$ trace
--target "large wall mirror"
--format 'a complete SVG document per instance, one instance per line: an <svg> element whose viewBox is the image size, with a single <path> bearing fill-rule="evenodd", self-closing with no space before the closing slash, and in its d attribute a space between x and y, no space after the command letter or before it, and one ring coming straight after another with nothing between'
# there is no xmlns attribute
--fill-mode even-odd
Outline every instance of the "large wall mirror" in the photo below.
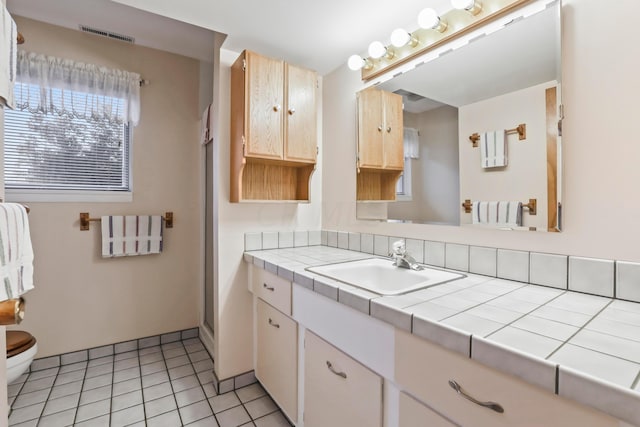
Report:
<svg viewBox="0 0 640 427"><path fill-rule="evenodd" d="M398 183L396 200L392 202L357 202L358 219L363 219L545 231L559 231L561 223L561 139L559 122L561 75L561 3L557 1L532 15L515 19L498 30L474 39L464 46L444 53L437 58L382 83L377 88L403 96L404 110L405 170ZM522 202L521 218L514 226L513 219L504 222L504 215L510 215L514 202ZM496 224L491 219L495 216L500 221ZM462 205L469 202L467 210Z"/></svg>

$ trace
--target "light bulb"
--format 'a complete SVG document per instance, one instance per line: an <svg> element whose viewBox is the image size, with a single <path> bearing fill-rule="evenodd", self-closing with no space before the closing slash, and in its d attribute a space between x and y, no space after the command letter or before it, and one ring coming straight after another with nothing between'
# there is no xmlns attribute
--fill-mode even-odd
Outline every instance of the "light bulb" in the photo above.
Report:
<svg viewBox="0 0 640 427"><path fill-rule="evenodd" d="M369 45L368 52L371 58L378 59L382 57L387 53L387 49L382 43L378 41L374 41Z"/></svg>
<svg viewBox="0 0 640 427"><path fill-rule="evenodd" d="M444 32L447 28L447 23L440 18L435 10L430 8L425 8L419 13L418 18L418 23L421 28L428 29L433 29L439 32Z"/></svg>
<svg viewBox="0 0 640 427"><path fill-rule="evenodd" d="M440 23L440 19L437 13L434 9L429 8L425 8L419 13L418 18L418 24L421 28L430 29L435 27Z"/></svg>
<svg viewBox="0 0 640 427"><path fill-rule="evenodd" d="M365 63L364 59L355 53L354 55L350 56L348 60L348 68L354 71L357 71L363 68Z"/></svg>
<svg viewBox="0 0 640 427"><path fill-rule="evenodd" d="M397 28L392 32L390 37L391 43L394 47L400 48L404 46L411 41L411 35L405 30L401 28Z"/></svg>
<svg viewBox="0 0 640 427"><path fill-rule="evenodd" d="M452 6L456 9L462 10L466 10L472 14L477 15L482 9L482 5L479 1L475 0L451 0Z"/></svg>

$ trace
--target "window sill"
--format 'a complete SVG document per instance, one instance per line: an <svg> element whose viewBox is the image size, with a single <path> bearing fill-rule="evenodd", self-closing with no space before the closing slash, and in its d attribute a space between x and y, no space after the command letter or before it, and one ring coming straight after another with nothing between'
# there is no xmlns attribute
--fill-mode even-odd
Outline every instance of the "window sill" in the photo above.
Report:
<svg viewBox="0 0 640 427"><path fill-rule="evenodd" d="M400 194L396 195L396 201L412 201L412 196L410 195L398 195Z"/></svg>
<svg viewBox="0 0 640 427"><path fill-rule="evenodd" d="M56 190L23 190L7 189L5 192L6 202L13 202L100 202L110 203L115 202L133 202L133 192L111 191L78 191Z"/></svg>

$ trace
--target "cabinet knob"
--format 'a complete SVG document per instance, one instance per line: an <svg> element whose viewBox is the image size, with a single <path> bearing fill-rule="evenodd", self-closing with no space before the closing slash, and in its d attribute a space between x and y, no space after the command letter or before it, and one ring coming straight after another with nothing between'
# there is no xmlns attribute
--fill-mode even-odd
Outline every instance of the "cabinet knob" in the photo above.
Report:
<svg viewBox="0 0 640 427"><path fill-rule="evenodd" d="M391 126L387 127L387 132L390 133L391 133L392 128L390 127Z"/></svg>
<svg viewBox="0 0 640 427"><path fill-rule="evenodd" d="M275 105L273 108L273 109L275 112L279 112L281 108L281 105Z"/></svg>
<svg viewBox="0 0 640 427"><path fill-rule="evenodd" d="M293 115L295 112L296 111L295 108L292 107L288 109L288 113L289 115Z"/></svg>
<svg viewBox="0 0 640 427"><path fill-rule="evenodd" d="M382 126L378 126L378 128L377 128L379 132L382 132L383 127Z"/></svg>

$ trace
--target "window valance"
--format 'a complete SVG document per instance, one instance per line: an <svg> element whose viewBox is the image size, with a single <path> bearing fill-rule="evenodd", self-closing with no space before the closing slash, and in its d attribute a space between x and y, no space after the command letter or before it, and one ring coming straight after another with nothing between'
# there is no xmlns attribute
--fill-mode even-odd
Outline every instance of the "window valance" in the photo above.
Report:
<svg viewBox="0 0 640 427"><path fill-rule="evenodd" d="M86 119L106 119L111 122L127 122L135 126L139 122L140 112L140 75L132 72L108 68L40 54L18 51L17 74L15 91L16 109L26 110Z"/></svg>

